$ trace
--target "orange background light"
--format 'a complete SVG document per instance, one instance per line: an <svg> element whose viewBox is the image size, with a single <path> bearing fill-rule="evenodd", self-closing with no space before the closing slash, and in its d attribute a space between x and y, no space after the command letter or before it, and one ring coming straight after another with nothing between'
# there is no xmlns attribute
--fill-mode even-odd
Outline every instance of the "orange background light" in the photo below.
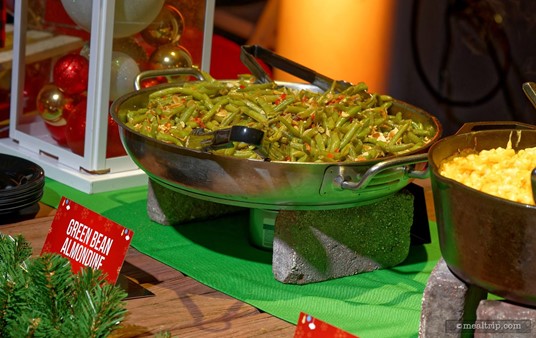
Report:
<svg viewBox="0 0 536 338"><path fill-rule="evenodd" d="M353 83L366 82L371 92L385 92L387 87L387 80L388 68L391 50L393 12L395 8L395 0L338 0L334 1L318 0L280 0L280 9L277 27L277 39L275 51L279 54L334 79L345 80ZM282 71L275 70L274 79L285 81L301 81Z"/></svg>

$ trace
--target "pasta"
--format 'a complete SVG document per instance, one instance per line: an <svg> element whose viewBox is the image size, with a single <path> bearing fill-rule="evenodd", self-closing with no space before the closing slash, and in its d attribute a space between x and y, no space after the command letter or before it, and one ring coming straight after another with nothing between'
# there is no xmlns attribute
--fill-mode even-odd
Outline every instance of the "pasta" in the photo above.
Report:
<svg viewBox="0 0 536 338"><path fill-rule="evenodd" d="M536 166L536 147L523 149L516 152L509 143L506 148L500 147L488 150L484 150L477 152L466 150L457 155L447 159L440 164L439 173L443 176L454 180L485 193L516 202L533 205L535 204L532 191L531 178L531 172Z"/></svg>

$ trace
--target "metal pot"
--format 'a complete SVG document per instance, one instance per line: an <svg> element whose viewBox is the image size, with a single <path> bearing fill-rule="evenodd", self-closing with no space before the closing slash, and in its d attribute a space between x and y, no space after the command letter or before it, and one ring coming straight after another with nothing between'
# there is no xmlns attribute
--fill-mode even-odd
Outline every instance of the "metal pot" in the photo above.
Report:
<svg viewBox="0 0 536 338"><path fill-rule="evenodd" d="M517 150L536 146L536 127L519 123L495 122L496 123L467 124L455 135L444 138L431 146L428 156L441 252L444 259L451 271L461 279L470 284L476 285L490 292L512 301L536 307L536 206L513 202L481 192L439 174L438 169L442 161L462 149L474 149L478 151L500 147L505 147L511 138L513 148Z"/></svg>
<svg viewBox="0 0 536 338"><path fill-rule="evenodd" d="M164 87L179 86L176 82L144 89L124 95L113 102L110 113L119 126L122 142L128 153L138 166L147 173L150 178L173 190L202 199L226 204L265 209L330 209L348 207L371 203L394 193L409 184L412 178L427 175L426 171L422 170L427 160L426 151L432 143L439 139L442 129L440 123L435 117L416 107L397 100L390 109L395 113L399 111L407 118L435 126L436 133L429 143L418 149L403 156L394 156L373 160L351 163L305 163L243 159L222 156L165 143L141 134L127 127L124 123L124 116L126 111L146 106L149 99L149 94ZM286 82L277 82L282 86L319 91L318 87L312 85ZM173 74L177 76L177 70L173 70Z"/></svg>

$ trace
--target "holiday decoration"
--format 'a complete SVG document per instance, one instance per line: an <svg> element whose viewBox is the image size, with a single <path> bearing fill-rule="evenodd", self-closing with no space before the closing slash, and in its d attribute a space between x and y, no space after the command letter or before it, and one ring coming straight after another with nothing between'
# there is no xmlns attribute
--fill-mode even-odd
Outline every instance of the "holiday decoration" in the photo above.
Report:
<svg viewBox="0 0 536 338"><path fill-rule="evenodd" d="M164 45L166 44L178 42L182 34L184 27L184 18L178 9L170 5L165 4L159 14L153 22L148 25L145 29L141 31L141 35L145 41L154 46Z"/></svg>
<svg viewBox="0 0 536 338"><path fill-rule="evenodd" d="M179 45L175 44L166 44L168 45L159 46L151 55L149 60L149 64L152 69L160 69L192 67L192 58L189 52L183 47Z"/></svg>
<svg viewBox="0 0 536 338"><path fill-rule="evenodd" d="M53 79L55 84L65 93L70 95L79 94L87 90L89 74L89 60L80 54L67 54L58 59L55 64L53 70Z"/></svg>
<svg viewBox="0 0 536 338"><path fill-rule="evenodd" d="M38 257L31 257L32 250L29 243L21 236L12 237L0 233L0 337L106 337L116 329L123 320L126 313L124 298L128 295L119 287L106 282L101 271L85 268L73 275L69 260L57 254L44 254Z"/></svg>
<svg viewBox="0 0 536 338"><path fill-rule="evenodd" d="M136 76L141 72L135 60L123 52L113 51L112 54L111 70L110 85L110 100L114 100L127 93L135 90L134 83Z"/></svg>
<svg viewBox="0 0 536 338"><path fill-rule="evenodd" d="M136 62L140 68L144 68L148 60L148 54L144 48L136 38L132 37L127 37L125 38L115 39L113 42L113 51L121 52L126 54L136 61Z"/></svg>
<svg viewBox="0 0 536 338"><path fill-rule="evenodd" d="M66 136L66 143L73 153L84 156L85 129L86 127L86 119L87 101L83 100L76 105L74 110L67 120L65 132Z"/></svg>
<svg viewBox="0 0 536 338"><path fill-rule="evenodd" d="M114 38L120 38L130 36L139 32L148 26L156 17L159 13L164 3L164 0L116 0L114 14L114 29L113 34ZM90 32L91 28L92 8L93 0L61 0L62 5L67 13L73 21L86 31Z"/></svg>
<svg viewBox="0 0 536 338"><path fill-rule="evenodd" d="M106 154L107 157L113 157L122 156L126 155L126 151L122 143L119 132L119 127L113 118L109 114L108 119L107 145Z"/></svg>
<svg viewBox="0 0 536 338"><path fill-rule="evenodd" d="M51 60L43 60L35 63L27 64L25 68L24 93L24 112L30 112L35 111L36 107L36 99L42 87L48 82L48 78L51 71L52 65Z"/></svg>
<svg viewBox="0 0 536 338"><path fill-rule="evenodd" d="M85 142L86 120L87 101L83 100L77 104L73 112L68 118L65 132L67 144L73 153L84 156ZM117 123L108 114L107 133L107 138L106 157L108 158L126 155L126 152L121 142Z"/></svg>
<svg viewBox="0 0 536 338"><path fill-rule="evenodd" d="M55 141L62 145L66 145L66 139L65 132L67 119L73 108L74 100L71 96L61 91L54 83L49 83L42 87L37 96L36 103L37 109L41 117L45 122L46 127Z"/></svg>
<svg viewBox="0 0 536 338"><path fill-rule="evenodd" d="M154 86L160 84L168 82L166 77L162 76L157 77L144 79L140 82L141 88L146 88Z"/></svg>

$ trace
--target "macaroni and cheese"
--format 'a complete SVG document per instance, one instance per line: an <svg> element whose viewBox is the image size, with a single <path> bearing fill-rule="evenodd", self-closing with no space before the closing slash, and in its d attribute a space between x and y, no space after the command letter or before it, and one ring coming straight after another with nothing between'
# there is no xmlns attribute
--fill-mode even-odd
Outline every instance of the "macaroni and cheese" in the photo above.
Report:
<svg viewBox="0 0 536 338"><path fill-rule="evenodd" d="M453 179L461 183L485 193L513 201L533 205L535 204L532 191L531 180L531 172L536 166L536 147L523 149L516 152L509 143L506 148L499 147L495 149L485 150L478 152L466 150L443 161L440 166L439 171L442 176Z"/></svg>

